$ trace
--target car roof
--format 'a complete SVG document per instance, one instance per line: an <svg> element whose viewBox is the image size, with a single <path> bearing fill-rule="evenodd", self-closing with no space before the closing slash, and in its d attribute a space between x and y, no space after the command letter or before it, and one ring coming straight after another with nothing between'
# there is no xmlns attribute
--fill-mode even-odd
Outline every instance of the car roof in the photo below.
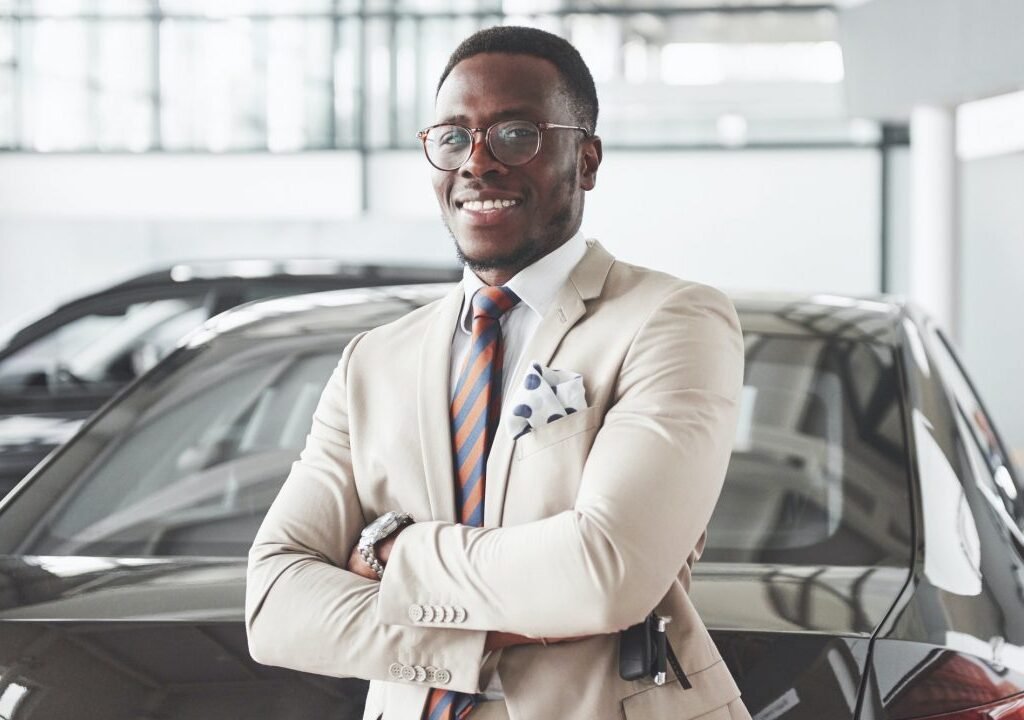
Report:
<svg viewBox="0 0 1024 720"><path fill-rule="evenodd" d="M458 278L462 270L452 265L439 264L434 266L420 264L356 263L335 258L251 258L247 259L203 260L177 263L141 274L106 288L104 292L164 284L233 279L279 279L321 277L342 277L375 281L379 284L409 282L421 278L429 280L444 277Z"/></svg>
<svg viewBox="0 0 1024 720"><path fill-rule="evenodd" d="M184 340L183 345L196 346L223 336L253 335L264 338L314 332L337 333L353 329L364 329L398 317L408 311L438 299L455 286L450 283L369 287L346 290L333 290L251 302L231 309L211 319ZM835 294L808 294L744 291L729 291L745 332L852 340L864 340L893 345L899 344L899 321L909 312L906 298L895 295L858 296ZM376 318L376 322L360 322L360 317Z"/></svg>

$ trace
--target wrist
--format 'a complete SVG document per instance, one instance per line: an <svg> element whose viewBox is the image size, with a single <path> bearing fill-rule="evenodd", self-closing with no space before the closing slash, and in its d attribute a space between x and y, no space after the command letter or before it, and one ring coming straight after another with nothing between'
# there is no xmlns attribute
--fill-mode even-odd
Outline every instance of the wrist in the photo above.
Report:
<svg viewBox="0 0 1024 720"><path fill-rule="evenodd" d="M413 522L412 517L405 513L390 511L379 517L364 529L361 534L357 546L358 552L363 561L369 566L379 579L383 576L384 567L391 550L396 534Z"/></svg>

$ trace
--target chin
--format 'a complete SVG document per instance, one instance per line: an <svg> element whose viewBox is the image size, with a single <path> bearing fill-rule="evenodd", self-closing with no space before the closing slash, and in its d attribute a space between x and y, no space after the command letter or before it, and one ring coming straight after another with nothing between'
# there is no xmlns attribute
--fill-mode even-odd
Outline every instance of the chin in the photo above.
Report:
<svg viewBox="0 0 1024 720"><path fill-rule="evenodd" d="M457 255L460 261L475 271L504 270L518 271L535 260L537 253L533 243L523 242L518 245L510 245L478 240L472 241L461 240L456 238L455 242Z"/></svg>

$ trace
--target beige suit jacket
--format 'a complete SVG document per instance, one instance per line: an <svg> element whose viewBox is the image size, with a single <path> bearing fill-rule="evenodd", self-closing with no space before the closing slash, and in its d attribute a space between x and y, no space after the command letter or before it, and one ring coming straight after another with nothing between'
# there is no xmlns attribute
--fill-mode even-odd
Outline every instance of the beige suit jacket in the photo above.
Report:
<svg viewBox="0 0 1024 720"><path fill-rule="evenodd" d="M487 462L484 528L456 525L449 419L449 354L462 298L461 286L436 302L351 341L321 397L305 447L258 532L249 556L246 620L251 655L259 662L333 676L356 676L372 680L365 718L417 720L428 692L426 668L449 689L477 693L497 668L512 720L630 720L695 717L729 705L729 717L747 717L736 686L688 596L691 567L703 548L705 529L720 492L734 437L745 356L735 308L721 291L618 261L592 240L525 351L524 359L583 374L588 408L514 439L501 422ZM617 631L638 622L656 607L673 618L669 636L693 688L621 680L617 671ZM362 528L387 510L406 510L417 520L397 541L381 583L370 581L343 570ZM485 656L484 641L489 629L540 637L591 636L562 644L518 646Z"/></svg>

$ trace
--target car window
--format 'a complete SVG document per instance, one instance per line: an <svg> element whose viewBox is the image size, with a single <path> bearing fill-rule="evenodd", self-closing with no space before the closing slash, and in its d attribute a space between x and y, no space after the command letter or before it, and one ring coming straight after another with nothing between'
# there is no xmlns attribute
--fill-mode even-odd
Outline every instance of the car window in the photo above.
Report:
<svg viewBox="0 0 1024 720"><path fill-rule="evenodd" d="M139 384L35 479L42 493L50 481L67 486L45 504L53 506L20 550L31 554L244 556L268 507L302 449L315 406L347 339L306 337L229 343L218 339L192 360L166 363ZM705 559L732 562L858 565L905 564L909 553L909 498L903 427L892 352L864 343L748 334L746 376L739 427L724 489L710 527Z"/></svg>
<svg viewBox="0 0 1024 720"><path fill-rule="evenodd" d="M747 358L737 434L723 490L708 529L707 560L731 562L850 565L904 565L909 555L910 524L909 475L906 461L905 436L896 364L890 348L867 342L746 334Z"/></svg>
<svg viewBox="0 0 1024 720"><path fill-rule="evenodd" d="M189 555L234 556L245 554L266 511L302 447L316 404L339 355L337 347L322 353L242 354L173 381L174 391L145 408L127 431L83 473L69 499L55 508L32 547L31 554L78 555Z"/></svg>
<svg viewBox="0 0 1024 720"><path fill-rule="evenodd" d="M207 319L203 295L189 297L115 303L106 308L73 319L0 360L0 395L72 393L84 387L101 384L124 384L148 369L169 352L183 335Z"/></svg>
<svg viewBox="0 0 1024 720"><path fill-rule="evenodd" d="M975 463L976 480L988 491L989 497L997 496L1004 510L1018 530L1024 530L1024 489L995 425L965 372L948 338L940 331L934 331L936 342L932 343L932 353L944 379L950 388L959 418L974 446L972 450L981 461Z"/></svg>

